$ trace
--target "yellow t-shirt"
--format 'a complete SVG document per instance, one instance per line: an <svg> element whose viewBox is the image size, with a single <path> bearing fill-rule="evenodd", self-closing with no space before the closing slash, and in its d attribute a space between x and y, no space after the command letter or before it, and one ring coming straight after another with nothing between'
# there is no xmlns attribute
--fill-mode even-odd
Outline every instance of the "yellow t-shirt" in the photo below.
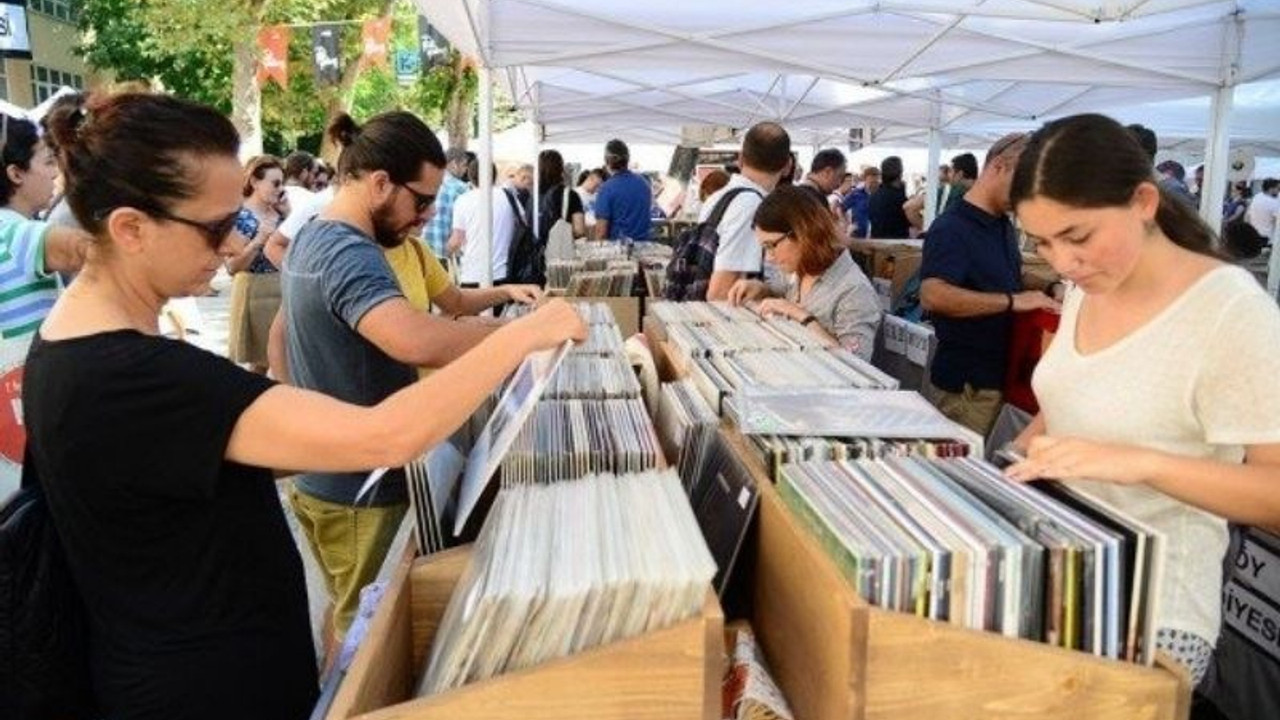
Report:
<svg viewBox="0 0 1280 720"><path fill-rule="evenodd" d="M398 247L384 250L385 255L401 289L409 303L416 309L427 311L430 307L431 299L443 293L452 283L448 273L430 249L417 240L410 238Z"/></svg>
<svg viewBox="0 0 1280 720"><path fill-rule="evenodd" d="M396 248L384 249L385 256L407 301L416 309L426 311L430 309L431 298L441 295L451 284L450 276L431 250L416 239L410 238ZM427 368L419 368L419 377L424 377L432 371Z"/></svg>

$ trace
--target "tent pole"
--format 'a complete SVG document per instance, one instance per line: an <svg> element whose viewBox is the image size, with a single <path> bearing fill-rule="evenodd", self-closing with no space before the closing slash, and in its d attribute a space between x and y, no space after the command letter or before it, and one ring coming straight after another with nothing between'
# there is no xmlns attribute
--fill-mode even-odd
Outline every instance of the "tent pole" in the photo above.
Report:
<svg viewBox="0 0 1280 720"><path fill-rule="evenodd" d="M480 144L478 155L480 181L479 185L480 197L479 207L481 216L482 238L481 247L477 248L484 259L484 267L481 283L482 287L491 287L493 283L493 198L492 190L497 179L493 177L492 96L492 81L490 68L484 63L478 66L479 114L478 132Z"/></svg>
<svg viewBox="0 0 1280 720"><path fill-rule="evenodd" d="M535 125L537 136L535 144L535 154L533 178L533 188L530 201L530 225L534 229L535 237L539 231L540 227L541 198L546 189L541 186L541 155L544 149L544 144L541 131L541 125Z"/></svg>
<svg viewBox="0 0 1280 720"><path fill-rule="evenodd" d="M1267 285L1268 294L1280 301L1280 228L1274 230L1270 239L1272 248L1268 270Z"/></svg>
<svg viewBox="0 0 1280 720"><path fill-rule="evenodd" d="M940 210L937 206L939 183L939 168L942 146L942 135L938 125L940 106L935 102L933 109L933 121L929 129L928 138L928 154L924 210L923 229L927 230L930 226Z"/></svg>
<svg viewBox="0 0 1280 720"><path fill-rule="evenodd" d="M1211 122L1206 143L1204 165L1205 169L1203 185L1200 189L1200 206L1199 211L1202 218L1213 230L1221 232L1222 210L1226 193L1228 153L1229 147L1229 124L1234 98L1234 87L1229 85L1216 90L1211 101Z"/></svg>

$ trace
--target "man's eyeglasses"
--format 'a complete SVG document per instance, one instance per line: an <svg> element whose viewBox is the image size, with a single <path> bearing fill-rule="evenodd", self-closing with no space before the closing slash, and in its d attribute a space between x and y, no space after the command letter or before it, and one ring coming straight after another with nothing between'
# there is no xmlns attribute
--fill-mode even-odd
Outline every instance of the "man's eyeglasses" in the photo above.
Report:
<svg viewBox="0 0 1280 720"><path fill-rule="evenodd" d="M787 232L776 238L761 241L760 244L766 254L774 252L779 244L793 237L791 232Z"/></svg>
<svg viewBox="0 0 1280 720"><path fill-rule="evenodd" d="M160 208L145 209L139 208L139 210L155 218L178 223L191 227L200 232L211 248L216 249L220 247L235 226L240 210L234 211L222 218L211 221L198 221L179 216ZM103 220L112 212L119 208L108 208L95 213L96 218L99 222Z"/></svg>
<svg viewBox="0 0 1280 720"><path fill-rule="evenodd" d="M398 185L413 194L415 205L415 211L420 214L424 212L435 202L435 195L423 194L418 192L407 185L403 184Z"/></svg>

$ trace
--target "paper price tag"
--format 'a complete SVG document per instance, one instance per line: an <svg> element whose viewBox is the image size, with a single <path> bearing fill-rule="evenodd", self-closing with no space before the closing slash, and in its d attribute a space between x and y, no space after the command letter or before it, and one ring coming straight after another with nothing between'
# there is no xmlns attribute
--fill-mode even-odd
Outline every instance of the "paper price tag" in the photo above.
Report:
<svg viewBox="0 0 1280 720"><path fill-rule="evenodd" d="M886 350L891 353L902 355L906 352L907 322L894 316L886 316L884 325L885 341Z"/></svg>
<svg viewBox="0 0 1280 720"><path fill-rule="evenodd" d="M923 367L927 362L930 343L934 333L930 327L912 323L907 329L906 348L906 357L915 364Z"/></svg>

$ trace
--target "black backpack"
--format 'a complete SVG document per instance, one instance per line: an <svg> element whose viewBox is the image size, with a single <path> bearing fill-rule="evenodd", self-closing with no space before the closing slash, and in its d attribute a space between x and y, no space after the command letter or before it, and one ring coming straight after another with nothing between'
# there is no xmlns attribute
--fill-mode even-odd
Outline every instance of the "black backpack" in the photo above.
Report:
<svg viewBox="0 0 1280 720"><path fill-rule="evenodd" d="M88 659L88 620L84 604L72 578L42 490L35 476L29 454L23 464L23 486L0 510L0 717L30 720L75 720L96 717Z"/></svg>
<svg viewBox="0 0 1280 720"><path fill-rule="evenodd" d="M503 191L516 217L517 224L508 253L506 282L510 284L533 284L541 286L545 284L546 278L545 247L538 240L531 225L518 202L510 191Z"/></svg>
<svg viewBox="0 0 1280 720"><path fill-rule="evenodd" d="M731 202L739 195L745 192L752 192L759 196L759 192L750 188L734 188L726 192L718 201L705 221L683 231L677 239L672 258L667 268L663 292L665 299L675 301L701 301L705 300L720 240L718 227Z"/></svg>

